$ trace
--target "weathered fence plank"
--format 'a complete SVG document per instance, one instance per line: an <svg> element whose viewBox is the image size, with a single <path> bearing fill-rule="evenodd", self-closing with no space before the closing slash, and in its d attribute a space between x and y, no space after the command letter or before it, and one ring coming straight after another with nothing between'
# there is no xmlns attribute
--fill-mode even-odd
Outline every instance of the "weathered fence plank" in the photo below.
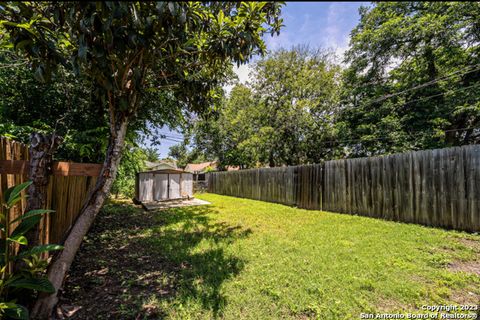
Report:
<svg viewBox="0 0 480 320"><path fill-rule="evenodd" d="M342 213L355 214L392 220L469 231L480 231L480 145L411 152L378 157L328 161L320 164L286 167L253 169L230 172L217 172L209 175L208 188L210 192L296 206L308 209L317 209Z"/></svg>
<svg viewBox="0 0 480 320"><path fill-rule="evenodd" d="M100 173L102 166L101 164L85 163L61 162L53 162L52 174L60 176L92 176L97 177ZM0 174L7 174L24 175L28 174L29 166L28 161L24 160L12 160L0 159Z"/></svg>

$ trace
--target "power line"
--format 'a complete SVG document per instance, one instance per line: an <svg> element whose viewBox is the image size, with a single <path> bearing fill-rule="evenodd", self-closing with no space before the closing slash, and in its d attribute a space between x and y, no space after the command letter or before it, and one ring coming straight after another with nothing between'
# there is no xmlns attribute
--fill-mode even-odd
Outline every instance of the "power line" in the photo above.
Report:
<svg viewBox="0 0 480 320"><path fill-rule="evenodd" d="M424 88L451 77L457 73L460 71L458 71L449 75L436 79L430 81L404 90L397 93L390 94L375 100L371 103L375 103L380 102L393 97L400 95L400 94L419 89ZM465 74L480 70L480 68L476 68L478 69L471 70L467 72L459 74L460 75L465 75Z"/></svg>
<svg viewBox="0 0 480 320"><path fill-rule="evenodd" d="M427 87L434 84L438 82L449 78L455 75L464 75L476 71L480 70L480 67L475 69L467 71L468 72L458 73L461 71L467 69L467 68L464 68L451 73L444 76L424 83L404 90L400 92L386 95L382 96L383 97L376 98L360 106L364 107L369 106L369 105L380 102L385 100L399 95L403 93ZM344 102L350 102L346 98L338 102L339 105ZM472 65L468 67L469 68L480 66L480 64L475 64L477 65ZM419 100L413 100L407 103L410 103ZM352 90L362 86L359 86L349 90Z"/></svg>
<svg viewBox="0 0 480 320"><path fill-rule="evenodd" d="M170 142L173 142L177 144L182 142L180 141L179 141L168 139L160 139L162 140Z"/></svg>
<svg viewBox="0 0 480 320"><path fill-rule="evenodd" d="M166 137L164 137L160 139L168 140L176 142L183 142L183 140Z"/></svg>
<svg viewBox="0 0 480 320"><path fill-rule="evenodd" d="M415 102L421 101L440 96L456 92L461 91L472 88L480 86L480 81L479 83L466 87L459 88L454 90L451 90L437 94L425 97L420 98L415 100L412 100L407 102L400 106L404 106L409 104Z"/></svg>
<svg viewBox="0 0 480 320"><path fill-rule="evenodd" d="M178 135L169 133L163 132L160 131L159 133L164 136L165 136L173 138L183 139L184 137L182 135Z"/></svg>
<svg viewBox="0 0 480 320"><path fill-rule="evenodd" d="M390 80L391 77L383 77L382 81L374 80L376 81L371 81L355 87L354 87L349 90L354 90L360 88L365 87L369 85L376 84L386 84L386 82ZM456 74L464 70L480 66L480 62L479 64L470 65L463 68L457 70L438 79L439 82L442 79L447 78ZM480 69L474 69L476 70L471 70L462 74L461 75L479 70ZM436 79L435 79L431 81L438 80Z"/></svg>
<svg viewBox="0 0 480 320"><path fill-rule="evenodd" d="M169 138L183 140L183 137L179 137L163 134L161 134L161 136Z"/></svg>
<svg viewBox="0 0 480 320"><path fill-rule="evenodd" d="M321 141L317 143L319 144L335 143L356 142L361 142L366 140L364 139L349 139L345 140L339 140ZM468 127L464 128L454 129L445 130L441 130L441 131L446 132L453 132L471 130L480 129L480 127ZM382 140L391 139L388 137L383 137L379 138L376 138L368 139L368 141L378 141ZM418 136L423 133L425 133L423 131L419 130L418 131L414 131L415 134L409 136L414 137Z"/></svg>

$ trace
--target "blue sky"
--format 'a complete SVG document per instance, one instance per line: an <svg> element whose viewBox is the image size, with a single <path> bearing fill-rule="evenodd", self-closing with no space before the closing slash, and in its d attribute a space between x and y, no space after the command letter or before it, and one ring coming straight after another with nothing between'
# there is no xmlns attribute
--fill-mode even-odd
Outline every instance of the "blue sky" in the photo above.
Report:
<svg viewBox="0 0 480 320"><path fill-rule="evenodd" d="M268 50L274 50L282 47L288 48L295 45L303 44L307 44L313 47L332 48L335 52L340 60L344 52L348 47L350 31L355 27L358 22L359 18L358 10L361 5L369 5L369 2L287 2L282 11L282 15L285 27L281 31L279 36L271 37L269 34L264 37ZM161 158L168 156L169 147L178 143L173 141L176 138L168 138L171 140L162 140L161 146L156 146ZM241 83L247 81L249 70L247 64L235 69ZM160 130L170 137L180 137L181 135L177 132L171 131L167 128Z"/></svg>

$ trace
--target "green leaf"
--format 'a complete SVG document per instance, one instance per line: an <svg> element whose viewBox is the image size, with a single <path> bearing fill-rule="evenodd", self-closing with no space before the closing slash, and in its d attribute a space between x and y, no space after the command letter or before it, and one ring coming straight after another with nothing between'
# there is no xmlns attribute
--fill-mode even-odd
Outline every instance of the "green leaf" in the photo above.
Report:
<svg viewBox="0 0 480 320"><path fill-rule="evenodd" d="M14 242L18 243L22 245L27 245L28 243L28 242L26 237L22 235L17 235L14 237L9 237L8 236L7 241Z"/></svg>
<svg viewBox="0 0 480 320"><path fill-rule="evenodd" d="M60 245L54 244L49 244L45 245L42 245L36 246L31 249L22 252L14 258L18 259L29 256L46 252L58 250L62 250L64 247Z"/></svg>
<svg viewBox="0 0 480 320"><path fill-rule="evenodd" d="M19 196L13 199L12 200L8 205L9 208L11 208L15 206L18 202L22 200L22 196Z"/></svg>
<svg viewBox="0 0 480 320"><path fill-rule="evenodd" d="M41 220L41 216L40 215L36 215L36 216L31 217L24 220L17 226L13 232L12 231L11 237L14 237L18 235L22 235L24 234L34 226Z"/></svg>
<svg viewBox="0 0 480 320"><path fill-rule="evenodd" d="M222 25L224 20L224 14L223 10L219 10L218 16L217 19L219 25Z"/></svg>
<svg viewBox="0 0 480 320"><path fill-rule="evenodd" d="M28 320L29 318L29 314L28 309L21 305L13 303L7 303L5 304L7 308L4 309L4 314L9 318L13 319L17 319Z"/></svg>
<svg viewBox="0 0 480 320"><path fill-rule="evenodd" d="M4 201L8 204L6 205L10 207L10 202L17 198L23 190L24 190L32 184L32 181L28 181L10 188L5 191L4 196Z"/></svg>
<svg viewBox="0 0 480 320"><path fill-rule="evenodd" d="M32 210L19 217L18 217L9 223L13 223L22 220L38 215L43 215L43 214L55 212L54 210L44 209L34 209L36 210Z"/></svg>
<svg viewBox="0 0 480 320"><path fill-rule="evenodd" d="M8 284L9 287L22 288L34 290L44 292L50 293L54 293L55 289L51 283L47 278L20 278Z"/></svg>

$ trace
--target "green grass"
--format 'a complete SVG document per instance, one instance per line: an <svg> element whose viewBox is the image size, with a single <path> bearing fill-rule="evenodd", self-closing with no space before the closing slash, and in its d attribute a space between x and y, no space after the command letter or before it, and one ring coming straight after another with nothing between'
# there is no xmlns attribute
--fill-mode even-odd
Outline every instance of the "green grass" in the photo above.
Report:
<svg viewBox="0 0 480 320"><path fill-rule="evenodd" d="M118 313L126 318L138 315L176 319L282 319L287 318L358 319L361 312L419 311L422 305L477 303L480 296L480 277L472 273L453 270L450 265L468 263L478 258L480 237L476 235L349 215L303 210L276 204L203 193L197 197L209 201L213 205L172 209L168 211L146 213L129 205L111 204L105 207L100 219L119 219L123 228L102 228L93 233L93 240L98 243L134 246L133 255L150 257L147 270L142 270L142 265L131 268L114 264L110 266L112 277L128 279L125 293L131 297L121 301ZM142 286L142 281L149 276L158 286L132 292L132 286ZM127 215L138 224L125 223ZM167 294L161 294L160 288L170 288ZM100 263L96 268L106 267Z"/></svg>

